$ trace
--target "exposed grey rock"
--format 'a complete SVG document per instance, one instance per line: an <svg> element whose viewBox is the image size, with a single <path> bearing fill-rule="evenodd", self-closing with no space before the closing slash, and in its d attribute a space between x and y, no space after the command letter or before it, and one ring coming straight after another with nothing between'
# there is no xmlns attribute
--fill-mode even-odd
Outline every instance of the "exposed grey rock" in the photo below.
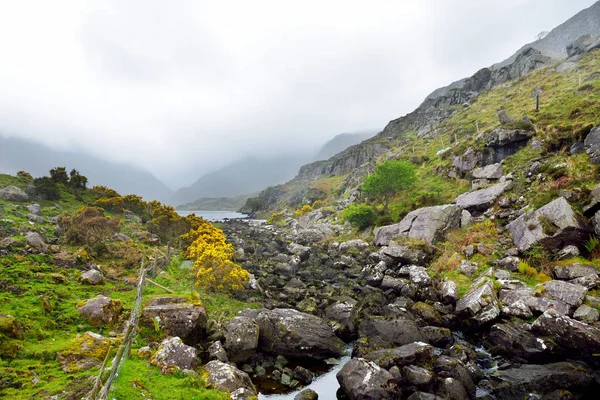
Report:
<svg viewBox="0 0 600 400"><path fill-rule="evenodd" d="M457 301L458 297L458 288L456 283L449 279L445 278L442 282L440 288L440 293L445 301L449 303L453 304Z"/></svg>
<svg viewBox="0 0 600 400"><path fill-rule="evenodd" d="M297 233L295 239L299 244L304 245L310 245L318 242L324 239L327 235L320 230L316 229L305 229Z"/></svg>
<svg viewBox="0 0 600 400"><path fill-rule="evenodd" d="M455 203L460 207L469 211L483 211L490 207L498 198L504 192L512 187L512 181L505 181L507 182L499 183L487 188L465 193L459 196L455 199Z"/></svg>
<svg viewBox="0 0 600 400"><path fill-rule="evenodd" d="M251 380L248 374L229 364L216 360L212 360L204 366L204 370L208 373L207 382L216 389L232 393L232 398L241 400L243 395L246 399L251 396L257 396L258 393Z"/></svg>
<svg viewBox="0 0 600 400"><path fill-rule="evenodd" d="M17 202L25 202L29 200L28 194L17 187L13 186L8 186L0 189L0 199Z"/></svg>
<svg viewBox="0 0 600 400"><path fill-rule="evenodd" d="M593 226L594 232L597 236L600 236L600 211L597 211L594 215L591 220Z"/></svg>
<svg viewBox="0 0 600 400"><path fill-rule="evenodd" d="M290 253L299 257L303 261L309 258L310 254L310 247L301 245L297 243L290 243L287 248Z"/></svg>
<svg viewBox="0 0 600 400"><path fill-rule="evenodd" d="M152 364L158 366L162 373L168 373L177 370L194 370L198 365L196 348L185 345L179 337L170 337L162 341L157 351L152 358L150 362Z"/></svg>
<svg viewBox="0 0 600 400"><path fill-rule="evenodd" d="M473 224L474 222L474 220L470 212L466 210L462 210L461 215L460 226L463 227L467 227Z"/></svg>
<svg viewBox="0 0 600 400"><path fill-rule="evenodd" d="M510 117L510 116L506 110L502 108L503 109L498 110L497 113L498 120L502 126L503 125L504 125L514 121L514 118Z"/></svg>
<svg viewBox="0 0 600 400"><path fill-rule="evenodd" d="M116 340L88 331L82 334L77 335L74 339L69 342L69 346L62 351L57 353L57 358L63 371L71 373L82 370L87 370L96 367L100 367L105 356L110 347L119 344Z"/></svg>
<svg viewBox="0 0 600 400"><path fill-rule="evenodd" d="M433 377L432 373L428 370L424 368L416 366L404 366L402 370L402 375L408 384L413 385L420 387L427 387L432 381Z"/></svg>
<svg viewBox="0 0 600 400"><path fill-rule="evenodd" d="M271 310L262 310L255 319L260 329L259 348L268 353L293 357L323 359L330 357L341 357L344 352L344 343L336 337L333 331L321 318L291 309L275 309Z"/></svg>
<svg viewBox="0 0 600 400"><path fill-rule="evenodd" d="M216 341L208 347L207 352L208 350L209 359L211 360L215 360L223 362L228 362L228 358L227 354L220 341Z"/></svg>
<svg viewBox="0 0 600 400"><path fill-rule="evenodd" d="M429 286L431 279L429 276L425 267L423 267L412 265L404 266L397 272L401 275L407 275L412 282L421 287Z"/></svg>
<svg viewBox="0 0 600 400"><path fill-rule="evenodd" d="M461 208L455 205L444 205L440 206L427 207L415 210L409 213L400 223L381 227L375 230L375 244L379 246L388 245L391 240L398 237L406 237L416 239L424 240L429 243L433 243L442 239L444 232L448 229L458 227L460 223L461 213Z"/></svg>
<svg viewBox="0 0 600 400"><path fill-rule="evenodd" d="M594 127L586 137L584 141L584 145L586 153L590 156L590 162L596 164L600 163L600 127Z"/></svg>
<svg viewBox="0 0 600 400"><path fill-rule="evenodd" d="M350 400L391 400L397 398L397 394L398 388L394 378L388 371L378 366L372 362L368 362L363 359L355 358L346 363L336 376L341 388Z"/></svg>
<svg viewBox="0 0 600 400"><path fill-rule="evenodd" d="M489 333L486 338L485 342L494 354L501 355L518 362L543 363L550 361L554 358L552 353L557 346L553 342L553 341L537 335L532 332L528 324L522 322L508 321L509 322L495 324L491 327Z"/></svg>
<svg viewBox="0 0 600 400"><path fill-rule="evenodd" d="M512 143L526 141L533 136L535 132L531 130L516 129L514 130L499 127L494 129L486 136L485 143L485 147L501 147Z"/></svg>
<svg viewBox="0 0 600 400"><path fill-rule="evenodd" d="M597 321L600 317L598 310L587 305L583 304L574 312L573 317L575 319L584 322L588 324L592 324Z"/></svg>
<svg viewBox="0 0 600 400"><path fill-rule="evenodd" d="M123 306L122 302L117 299L112 299L102 295L98 295L93 298L87 300L82 306L78 306L77 309L81 316L94 325L110 325L115 323L122 312Z"/></svg>
<svg viewBox="0 0 600 400"><path fill-rule="evenodd" d="M250 360L257 350L259 341L260 331L259 327L255 320L251 317L238 315L230 320L228 324L225 336L225 347L228 353L230 360L237 363L242 363Z"/></svg>
<svg viewBox="0 0 600 400"><path fill-rule="evenodd" d="M532 325L533 331L539 334L552 337L554 341L564 348L572 351L570 356L581 358L594 365L599 365L600 363L594 355L600 353L600 330L585 323L570 318L554 310L548 310L538 317Z"/></svg>
<svg viewBox="0 0 600 400"><path fill-rule="evenodd" d="M164 296L152 298L143 309L141 318L142 322L151 327L155 326L155 321L168 335L180 337L187 344L193 345L199 342L206 334L206 330L208 318L205 308L199 305L190 303L187 298L175 296Z"/></svg>
<svg viewBox="0 0 600 400"><path fill-rule="evenodd" d="M305 389L300 392L294 397L294 400L317 400L318 398L318 394L314 391L311 389Z"/></svg>
<svg viewBox="0 0 600 400"><path fill-rule="evenodd" d="M349 336L355 333L356 329L355 320L355 316L353 315L353 311L356 304L356 300L349 298L344 301L337 301L325 309L325 316L330 320L337 322L341 326L341 330L340 334L343 336Z"/></svg>
<svg viewBox="0 0 600 400"><path fill-rule="evenodd" d="M46 253L48 250L48 248L44 238L39 234L36 232L30 232L25 235L25 239L28 245L37 250L41 252Z"/></svg>
<svg viewBox="0 0 600 400"><path fill-rule="evenodd" d="M585 146L584 142L576 142L570 146L570 155L580 154L585 152Z"/></svg>
<svg viewBox="0 0 600 400"><path fill-rule="evenodd" d="M472 276L476 271L477 273L478 266L476 262L472 262L465 260L461 260L461 264L459 267L460 272L464 275L468 276Z"/></svg>
<svg viewBox="0 0 600 400"><path fill-rule="evenodd" d="M554 266L554 273L557 279L570 280L590 275L598 275L599 271L594 267L595 266L576 263L564 266Z"/></svg>
<svg viewBox="0 0 600 400"><path fill-rule="evenodd" d="M577 307L582 304L584 298L587 292L587 288L563 281L553 280L543 284L545 289L544 296L559 300L573 307Z"/></svg>
<svg viewBox="0 0 600 400"><path fill-rule="evenodd" d="M44 223L46 222L45 218L35 214L27 214L27 219L32 222L39 223Z"/></svg>
<svg viewBox="0 0 600 400"><path fill-rule="evenodd" d="M396 263L409 264L415 264L422 265L426 261L428 257L426 253L422 250L417 248L413 248L404 245L400 245L394 241L390 241L387 246L381 247L380 252L392 258Z"/></svg>
<svg viewBox="0 0 600 400"><path fill-rule="evenodd" d="M452 163L455 168L460 172L464 174L472 170L482 163L482 154L476 151L472 148L468 148L466 152L461 156L456 156L452 158Z"/></svg>
<svg viewBox="0 0 600 400"><path fill-rule="evenodd" d="M588 203L583 207L583 212L585 216L590 217L594 216L600 209L600 184L597 185L591 190Z"/></svg>
<svg viewBox="0 0 600 400"><path fill-rule="evenodd" d="M467 319L473 322L476 326L483 325L492 321L500 315L500 310L498 305L496 292L492 281L488 279L479 280L474 283L471 290L457 302L455 311L459 318Z"/></svg>
<svg viewBox="0 0 600 400"><path fill-rule="evenodd" d="M93 269L86 271L81 275L80 280L82 283L92 285L99 285L104 284L104 277L103 275L100 271Z"/></svg>
<svg viewBox="0 0 600 400"><path fill-rule="evenodd" d="M568 245L561 249L557 255L557 260L561 260L576 257L580 255L580 251L577 247L572 245Z"/></svg>
<svg viewBox="0 0 600 400"><path fill-rule="evenodd" d="M28 205L27 208L30 214L39 215L41 208L39 204L35 203Z"/></svg>
<svg viewBox="0 0 600 400"><path fill-rule="evenodd" d="M424 365L430 363L434 355L434 347L424 342L413 342L402 346L390 349L386 349L373 351L365 355L366 360L375 362L378 365L383 368L389 369L393 366L401 367L407 365Z"/></svg>
<svg viewBox="0 0 600 400"><path fill-rule="evenodd" d="M361 272L361 278L366 280L369 285L376 287L380 285L384 277L385 272L388 268L387 263L381 260L378 264L374 265L369 265L365 266Z"/></svg>
<svg viewBox="0 0 600 400"><path fill-rule="evenodd" d="M507 256L497 262L498 267L504 268L512 272L516 272L518 269L518 267L520 260L518 257L511 256Z"/></svg>
<svg viewBox="0 0 600 400"><path fill-rule="evenodd" d="M130 242L131 240L131 238L125 234L121 233L116 233L112 236L112 240L115 241Z"/></svg>
<svg viewBox="0 0 600 400"><path fill-rule="evenodd" d="M522 251L527 250L533 246L539 244L543 245L548 248L560 248L570 244L580 244L589 238L591 228L575 213L570 205L563 197L560 197L534 211L528 211L506 226L516 246Z"/></svg>
<svg viewBox="0 0 600 400"><path fill-rule="evenodd" d="M510 317L514 317L523 319L527 319L533 317L533 314L530 309L525 303L524 301L520 299L510 304L503 307L501 311L505 315Z"/></svg>
<svg viewBox="0 0 600 400"><path fill-rule="evenodd" d="M340 243L339 247L339 251L341 252L345 252L349 250L350 249L354 249L363 250L369 247L368 243L360 239L353 239L348 241Z"/></svg>
<svg viewBox="0 0 600 400"><path fill-rule="evenodd" d="M577 39L571 43L566 46L566 49L568 57L573 57L577 55L585 53L600 47L600 37L588 34L581 36Z"/></svg>
<svg viewBox="0 0 600 400"><path fill-rule="evenodd" d="M22 243L12 238L8 237L1 240L0 241L0 249L8 248L13 247L23 247Z"/></svg>
<svg viewBox="0 0 600 400"><path fill-rule="evenodd" d="M585 287L588 290L596 288L600 286L600 276L596 275L585 275L587 276L580 277L569 281L569 283Z"/></svg>
<svg viewBox="0 0 600 400"><path fill-rule="evenodd" d="M503 176L502 165L501 163L494 163L496 164L491 164L481 168L477 168L473 170L472 174L474 178L479 179L499 179Z"/></svg>
<svg viewBox="0 0 600 400"><path fill-rule="evenodd" d="M523 365L519 367L499 371L497 378L500 382L493 391L498 400L511 400L519 398L526 398L528 394L534 392L540 394L546 394L558 389L564 389L578 391L586 391L594 382L592 374L582 368L567 362L558 363L543 365Z"/></svg>
<svg viewBox="0 0 600 400"><path fill-rule="evenodd" d="M377 343L384 348L389 348L404 345L415 342L423 342L427 340L415 322L407 319L401 318L389 320L374 317L370 317L363 320L359 326L359 336L369 338L370 343Z"/></svg>

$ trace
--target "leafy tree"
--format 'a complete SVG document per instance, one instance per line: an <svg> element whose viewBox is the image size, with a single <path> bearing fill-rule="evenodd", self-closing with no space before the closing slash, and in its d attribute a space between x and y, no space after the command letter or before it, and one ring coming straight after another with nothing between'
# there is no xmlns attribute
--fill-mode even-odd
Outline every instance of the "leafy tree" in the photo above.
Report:
<svg viewBox="0 0 600 400"><path fill-rule="evenodd" d="M46 177L42 177L34 179L33 184L35 188L37 195L44 199L49 200L56 200L60 199L60 193L58 189L54 180L49 177L45 176Z"/></svg>
<svg viewBox="0 0 600 400"><path fill-rule="evenodd" d="M342 217L351 224L351 225L360 229L364 229L372 224L376 216L375 212L371 206L364 204L352 204L342 211Z"/></svg>
<svg viewBox="0 0 600 400"><path fill-rule="evenodd" d="M55 167L49 171L50 173L50 177L55 183L59 183L68 184L69 178L69 177L66 171L66 167Z"/></svg>
<svg viewBox="0 0 600 400"><path fill-rule="evenodd" d="M409 189L416 180L416 166L408 161L402 160L388 160L376 166L375 172L366 177L361 188L363 192L366 196L376 198L384 207L384 213L387 213L390 199L396 194L403 190Z"/></svg>
<svg viewBox="0 0 600 400"><path fill-rule="evenodd" d="M88 178L80 174L76 169L72 169L70 172L70 176L69 183L70 186L75 189L79 189L83 190L86 189Z"/></svg>

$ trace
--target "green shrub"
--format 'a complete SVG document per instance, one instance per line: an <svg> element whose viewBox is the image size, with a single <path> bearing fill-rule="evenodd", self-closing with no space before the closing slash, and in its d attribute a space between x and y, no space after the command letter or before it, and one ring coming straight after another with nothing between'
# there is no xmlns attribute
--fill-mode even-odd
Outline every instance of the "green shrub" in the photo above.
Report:
<svg viewBox="0 0 600 400"><path fill-rule="evenodd" d="M49 177L42 177L36 178L33 182L37 195L42 198L48 200L58 200L60 197L60 193L58 188L55 182Z"/></svg>
<svg viewBox="0 0 600 400"><path fill-rule="evenodd" d="M342 217L347 221L353 226L358 228L363 229L371 225L375 219L376 215L372 207L365 204L361 204L357 205L352 204L342 211Z"/></svg>

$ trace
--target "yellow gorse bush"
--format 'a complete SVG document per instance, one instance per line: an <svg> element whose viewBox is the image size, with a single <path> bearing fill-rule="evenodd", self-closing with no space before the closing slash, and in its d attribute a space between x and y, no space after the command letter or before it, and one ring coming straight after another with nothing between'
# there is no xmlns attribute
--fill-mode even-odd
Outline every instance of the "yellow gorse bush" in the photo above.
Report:
<svg viewBox="0 0 600 400"><path fill-rule="evenodd" d="M314 210L313 209L310 205L304 205L302 208L298 209L295 213L296 217L300 217Z"/></svg>
<svg viewBox="0 0 600 400"><path fill-rule="evenodd" d="M197 286L219 290L231 290L236 291L244 288L250 277L249 273L231 260L234 253L234 249L232 245L226 242L226 238L222 231L209 222L205 222L185 235L188 240L192 240L191 244L188 248L188 254L190 258L195 259L194 268L197 277L196 284Z"/></svg>

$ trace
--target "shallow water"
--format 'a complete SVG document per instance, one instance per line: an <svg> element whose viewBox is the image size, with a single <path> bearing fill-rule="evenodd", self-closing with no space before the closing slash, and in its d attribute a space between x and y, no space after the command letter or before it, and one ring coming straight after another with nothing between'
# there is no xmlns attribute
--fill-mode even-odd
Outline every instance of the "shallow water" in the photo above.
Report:
<svg viewBox="0 0 600 400"><path fill-rule="evenodd" d="M209 221L222 221L226 219L240 219L247 218L246 214L230 211L214 211L197 210L193 211L177 211L178 215L185 216L191 214L201 217Z"/></svg>
<svg viewBox="0 0 600 400"><path fill-rule="evenodd" d="M258 400L293 400L296 395L303 390L307 389L311 389L317 393L320 399L336 399L336 393L339 387L336 375L351 358L352 346L347 346L345 350L345 355L340 360L340 364L332 366L330 370L315 378L311 384L297 389L292 392L284 394L268 394L259 393Z"/></svg>

